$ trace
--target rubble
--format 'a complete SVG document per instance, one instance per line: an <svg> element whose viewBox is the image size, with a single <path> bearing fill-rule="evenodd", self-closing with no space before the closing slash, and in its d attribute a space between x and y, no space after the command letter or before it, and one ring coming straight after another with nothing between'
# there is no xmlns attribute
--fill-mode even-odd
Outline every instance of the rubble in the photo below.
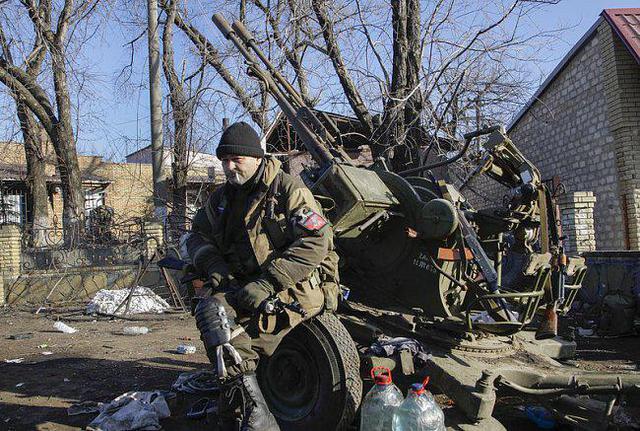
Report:
<svg viewBox="0 0 640 431"><path fill-rule="evenodd" d="M75 328L71 327L60 321L56 321L53 326L57 331L68 334L72 334L78 331Z"/></svg>
<svg viewBox="0 0 640 431"><path fill-rule="evenodd" d="M147 392L128 392L116 398L110 403L101 405L99 408L100 414L88 425L87 429L97 431L118 431L141 430L159 430L162 428L159 421L170 416L171 414L163 393L160 391L149 391Z"/></svg>
<svg viewBox="0 0 640 431"><path fill-rule="evenodd" d="M170 309L169 304L150 289L142 286L138 286L134 289L119 289L113 290L103 289L97 292L93 299L88 304L86 310L87 314L104 314L109 315L116 314L120 307L123 312L122 306L131 294L130 301L127 306L129 314L154 313L162 313Z"/></svg>

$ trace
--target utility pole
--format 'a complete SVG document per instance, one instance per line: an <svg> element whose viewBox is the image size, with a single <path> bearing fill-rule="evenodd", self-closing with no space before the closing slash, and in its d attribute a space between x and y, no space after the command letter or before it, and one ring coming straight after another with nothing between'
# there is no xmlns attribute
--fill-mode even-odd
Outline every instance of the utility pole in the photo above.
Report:
<svg viewBox="0 0 640 431"><path fill-rule="evenodd" d="M148 42L149 64L150 102L152 162L153 182L154 213L157 218L164 223L166 219L167 211L166 203L167 199L166 189L162 180L163 155L162 110L162 94L160 76L160 62L158 28L158 19L157 0L147 0L148 12Z"/></svg>

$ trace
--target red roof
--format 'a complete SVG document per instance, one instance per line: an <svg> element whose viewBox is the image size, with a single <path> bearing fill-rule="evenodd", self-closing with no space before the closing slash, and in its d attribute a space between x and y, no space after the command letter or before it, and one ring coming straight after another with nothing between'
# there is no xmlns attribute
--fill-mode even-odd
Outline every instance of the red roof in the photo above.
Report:
<svg viewBox="0 0 640 431"><path fill-rule="evenodd" d="M640 8L620 8L618 9L606 9L602 12L602 16L606 19L633 55L638 63L640 63Z"/></svg>

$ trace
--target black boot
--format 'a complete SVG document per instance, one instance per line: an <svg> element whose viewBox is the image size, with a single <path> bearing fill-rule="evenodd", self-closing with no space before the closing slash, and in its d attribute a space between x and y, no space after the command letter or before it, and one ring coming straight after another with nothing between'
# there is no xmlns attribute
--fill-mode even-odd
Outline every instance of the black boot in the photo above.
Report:
<svg viewBox="0 0 640 431"><path fill-rule="evenodd" d="M280 429L274 417L269 410L263 395L259 387L255 373L248 372L238 376L225 384L221 388L218 405L218 409L221 431L233 430L238 429L238 424L241 431L279 431Z"/></svg>

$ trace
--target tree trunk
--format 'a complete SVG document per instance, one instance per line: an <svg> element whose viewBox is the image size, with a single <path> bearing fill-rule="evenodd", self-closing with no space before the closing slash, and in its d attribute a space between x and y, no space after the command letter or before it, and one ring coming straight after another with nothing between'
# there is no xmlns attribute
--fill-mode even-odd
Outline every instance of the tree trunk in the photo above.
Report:
<svg viewBox="0 0 640 431"><path fill-rule="evenodd" d="M54 124L52 140L58 163L58 167L62 185L63 207L63 227L65 234L65 244L72 245L78 241L84 230L84 195L74 136L72 127L71 108L67 78L65 59L62 51L64 47L62 43L52 49L51 53L58 121Z"/></svg>
<svg viewBox="0 0 640 431"><path fill-rule="evenodd" d="M35 120L29 110L23 103L16 99L17 107L17 114L19 119L24 142L27 167L27 222L32 228L31 242L30 246L40 247L45 245L46 237L46 231L49 227L48 210L48 193L46 183L46 154L45 150L46 134L42 128Z"/></svg>
<svg viewBox="0 0 640 431"><path fill-rule="evenodd" d="M390 153L391 165L394 171L402 170L408 153L405 144L405 121L403 109L406 91L407 59L408 52L407 39L407 9L405 0L394 0L391 2L392 10L393 44L393 66L391 86L387 102L385 106L381 131L383 144Z"/></svg>
<svg viewBox="0 0 640 431"><path fill-rule="evenodd" d="M194 108L193 103L187 101L183 85L176 72L175 68L173 42L173 27L176 16L176 2L172 0L165 7L167 15L162 38L163 46L163 53L162 62L164 74L169 86L174 128L172 175L173 180L171 225L176 239L185 231L187 215L187 188L188 166L188 134Z"/></svg>
<svg viewBox="0 0 640 431"><path fill-rule="evenodd" d="M46 231L49 227L48 212L48 196L46 184L46 153L44 147L47 139L45 130L35 119L24 100L22 95L17 91L10 91L16 104L16 108L24 143L27 172L27 200L26 223L32 230L29 245L37 247L45 245ZM36 77L40 72L46 53L45 46L41 38L37 38L35 43L26 63L26 72L29 76ZM5 37L2 27L0 27L0 45L4 56L9 63L13 64L13 58L9 44Z"/></svg>
<svg viewBox="0 0 640 431"><path fill-rule="evenodd" d="M406 78L406 87L408 92L407 99L404 110L404 120L406 131L405 145L409 152L408 159L402 160L401 164L407 169L418 166L420 159L420 150L423 143L424 134L422 128L421 114L424 106L424 97L420 83L420 75L422 59L421 32L420 4L419 0L407 0L406 6L407 12L406 37L407 37Z"/></svg>

